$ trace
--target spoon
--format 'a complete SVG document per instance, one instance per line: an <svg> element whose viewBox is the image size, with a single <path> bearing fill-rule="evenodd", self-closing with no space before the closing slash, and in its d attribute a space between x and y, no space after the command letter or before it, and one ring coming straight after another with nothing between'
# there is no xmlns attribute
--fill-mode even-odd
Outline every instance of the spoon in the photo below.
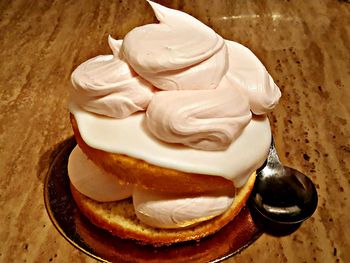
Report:
<svg viewBox="0 0 350 263"><path fill-rule="evenodd" d="M257 171L256 181L250 199L252 205L258 213L266 219L275 223L292 225L293 224L299 224L311 216L316 209L318 201L316 187L307 176L296 170L282 165L279 158L272 138L272 140L266 165L262 169Z"/></svg>

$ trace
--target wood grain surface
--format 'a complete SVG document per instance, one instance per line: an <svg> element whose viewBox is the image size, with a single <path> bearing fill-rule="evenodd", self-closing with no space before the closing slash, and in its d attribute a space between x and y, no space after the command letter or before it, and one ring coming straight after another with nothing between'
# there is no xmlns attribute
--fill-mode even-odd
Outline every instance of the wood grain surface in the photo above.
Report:
<svg viewBox="0 0 350 263"><path fill-rule="evenodd" d="M282 161L310 176L316 183L319 195L319 204L317 212L293 234L282 237L275 237L265 234L250 247L226 262L350 262L350 86L350 4L343 1L329 0L276 0L258 1L224 0L220 1L198 0L194 1L174 0L158 1L169 7L186 11L210 26L225 38L237 41L249 47L264 63L284 94L280 103L270 116L273 132ZM120 39L135 26L156 21L146 1L108 0L104 1L42 0L35 1L19 0L1 0L0 5L0 226L0 262L95 262L70 245L56 230L48 218L43 199L43 184L50 162L64 140L72 135L67 107L70 74L76 66L92 56L110 53L107 42L108 34Z"/></svg>

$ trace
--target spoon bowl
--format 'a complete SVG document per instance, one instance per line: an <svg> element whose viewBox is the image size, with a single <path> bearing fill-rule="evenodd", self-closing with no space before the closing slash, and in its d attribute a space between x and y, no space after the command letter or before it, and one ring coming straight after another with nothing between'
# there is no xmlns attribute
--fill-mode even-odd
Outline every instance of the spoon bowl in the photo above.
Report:
<svg viewBox="0 0 350 263"><path fill-rule="evenodd" d="M272 142L268 158L266 164L262 169L257 171L256 181L250 198L253 208L262 216L270 221L280 224L299 224L308 218L313 214L317 207L318 200L316 188L312 181L307 176L292 168L283 166L280 162L273 142Z"/></svg>

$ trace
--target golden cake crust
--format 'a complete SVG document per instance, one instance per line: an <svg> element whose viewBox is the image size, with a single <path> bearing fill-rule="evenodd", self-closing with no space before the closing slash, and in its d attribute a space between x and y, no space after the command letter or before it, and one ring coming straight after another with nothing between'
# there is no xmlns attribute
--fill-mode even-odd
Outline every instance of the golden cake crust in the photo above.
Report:
<svg viewBox="0 0 350 263"><path fill-rule="evenodd" d="M74 199L80 211L94 224L99 227L109 231L113 235L126 239L132 239L144 244L150 244L154 246L162 246L192 240L198 240L216 232L232 220L240 211L244 207L253 188L255 180L255 173L253 173L246 184L241 188L237 190L237 194L230 208L224 213L214 218L189 227L177 229L160 229L151 227L138 220L135 214L131 198L119 201L104 203L95 201L87 197L80 193L71 185L71 191Z"/></svg>
<svg viewBox="0 0 350 263"><path fill-rule="evenodd" d="M172 169L165 168L150 164L142 160L134 158L121 154L111 153L96 149L89 146L85 143L80 134L77 123L72 113L70 117L75 137L79 146L86 155L98 166L114 175L119 179L121 183L137 185L145 188L169 193L190 194L196 194L209 192L215 189L219 191L222 190L232 189L233 183L231 181L219 176L215 176L182 172Z"/></svg>

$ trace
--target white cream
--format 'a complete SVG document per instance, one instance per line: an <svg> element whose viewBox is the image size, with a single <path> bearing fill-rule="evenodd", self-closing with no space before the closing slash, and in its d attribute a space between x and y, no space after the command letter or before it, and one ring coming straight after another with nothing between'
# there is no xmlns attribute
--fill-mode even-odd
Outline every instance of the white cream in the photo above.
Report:
<svg viewBox="0 0 350 263"><path fill-rule="evenodd" d="M251 114L247 98L239 90L232 87L226 77L225 77L218 88L214 90L206 90L162 91L155 94L146 112L146 123L150 132L159 139L169 143L178 143L189 146L196 149L217 151L226 149L237 138L244 128L251 120Z"/></svg>
<svg viewBox="0 0 350 263"><path fill-rule="evenodd" d="M106 172L98 167L90 160L87 157L81 150L77 145L71 153L69 157L68 166L68 175L71 182L76 189L81 193L89 197L94 200L102 202L118 201L132 196L133 186L125 185L121 185L116 178L116 177Z"/></svg>
<svg viewBox="0 0 350 263"><path fill-rule="evenodd" d="M210 219L225 212L232 204L235 195L234 190L225 192L213 192L209 194L198 196L181 196L173 194L168 194L136 188L135 189L133 195L133 203L137 217L143 222L151 226L161 228L176 228L185 227L203 221Z"/></svg>
<svg viewBox="0 0 350 263"><path fill-rule="evenodd" d="M121 50L123 56L137 73L161 90L213 89L217 87L228 68L228 57L227 50L222 37L215 33L212 29L193 17L183 12L171 9L149 1L150 4L156 16L160 23L154 24L150 24L134 28L125 36Z"/></svg>
<svg viewBox="0 0 350 263"><path fill-rule="evenodd" d="M154 88L151 84L136 74L126 61L120 58L119 52L122 41L115 40L109 36L108 41L114 55L101 55L90 59L78 66L73 72L71 77L73 86L71 93L71 100L78 104L87 111L115 118L124 118L137 111L142 111L146 109L152 97Z"/></svg>
<svg viewBox="0 0 350 263"><path fill-rule="evenodd" d="M96 57L85 62L76 68L72 74L73 90L72 100L85 110L114 118L125 118L138 111L147 111L146 123L149 131L156 137L166 143L177 143L201 150L219 151L227 149L234 141L250 121L252 112L259 115L265 114L277 104L281 94L259 59L248 49L234 42L224 40L210 28L196 19L180 11L170 9L149 1L160 23L141 26L130 31L123 40L108 39L113 55ZM145 79L152 83L153 88Z"/></svg>
<svg viewBox="0 0 350 263"><path fill-rule="evenodd" d="M253 113L258 115L270 112L277 104L281 96L281 93L278 87L274 82L272 78L268 73L266 69L259 59L255 56L253 52L241 44L231 41L225 40L229 51L229 69L227 74L230 78L242 92L246 94L249 100L250 108Z"/></svg>

